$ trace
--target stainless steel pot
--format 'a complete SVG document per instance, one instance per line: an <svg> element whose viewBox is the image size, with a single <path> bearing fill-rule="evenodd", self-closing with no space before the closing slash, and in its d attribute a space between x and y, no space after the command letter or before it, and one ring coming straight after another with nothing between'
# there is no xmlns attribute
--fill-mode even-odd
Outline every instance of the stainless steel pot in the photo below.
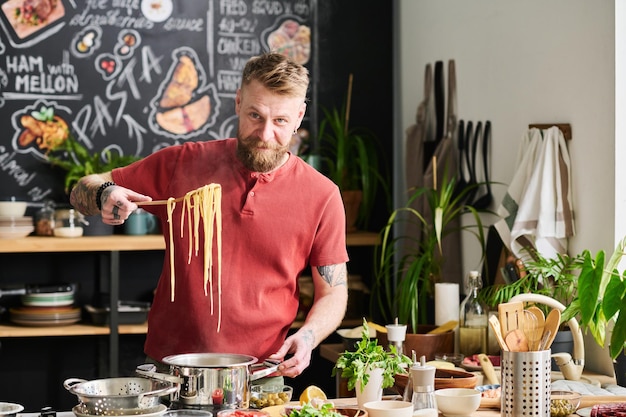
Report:
<svg viewBox="0 0 626 417"><path fill-rule="evenodd" d="M68 391L76 395L88 414L100 416L115 416L133 414L143 414L155 411L160 405L160 397L172 394L178 391L179 387L169 382L136 377L126 377L124 378L108 378L89 381L77 378L66 379L63 384Z"/></svg>
<svg viewBox="0 0 626 417"><path fill-rule="evenodd" d="M201 406L216 410L224 408L248 408L250 396L249 390L250 382L269 375L278 370L278 364L269 362L257 365L258 359L252 356L237 354L211 353L194 353L174 355L163 358L162 362L170 367L170 374L157 373L155 366L150 364L141 365L135 370L138 374L152 378L159 379L180 384L180 390L169 398L174 402L178 402L183 406Z"/></svg>

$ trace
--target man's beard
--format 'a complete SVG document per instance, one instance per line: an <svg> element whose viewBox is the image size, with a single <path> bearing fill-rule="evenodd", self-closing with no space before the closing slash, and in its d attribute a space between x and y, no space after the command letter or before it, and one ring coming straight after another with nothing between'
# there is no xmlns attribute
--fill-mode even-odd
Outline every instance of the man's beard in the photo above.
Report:
<svg viewBox="0 0 626 417"><path fill-rule="evenodd" d="M243 138L238 135L237 150L237 156L247 169L254 172L268 172L273 170L280 166L283 161L283 159L289 148L288 146L281 146L277 144L267 143L253 137Z"/></svg>

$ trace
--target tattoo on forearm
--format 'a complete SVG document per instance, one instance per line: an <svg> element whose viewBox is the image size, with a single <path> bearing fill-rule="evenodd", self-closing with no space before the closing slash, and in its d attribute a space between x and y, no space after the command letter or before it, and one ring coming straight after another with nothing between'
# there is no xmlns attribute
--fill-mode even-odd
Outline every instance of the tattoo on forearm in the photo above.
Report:
<svg viewBox="0 0 626 417"><path fill-rule="evenodd" d="M345 266L342 264L338 265L333 265L321 266L317 267L317 269L323 279L332 287L343 285L343 286L347 286L347 279Z"/></svg>
<svg viewBox="0 0 626 417"><path fill-rule="evenodd" d="M71 194L70 202L72 206L82 213L87 215L96 214L99 212L95 204L94 194L91 191L89 187L81 182L78 182L75 186Z"/></svg>
<svg viewBox="0 0 626 417"><path fill-rule="evenodd" d="M315 344L314 335L312 331L310 330L306 330L303 335L303 339L307 344L311 350L314 348Z"/></svg>

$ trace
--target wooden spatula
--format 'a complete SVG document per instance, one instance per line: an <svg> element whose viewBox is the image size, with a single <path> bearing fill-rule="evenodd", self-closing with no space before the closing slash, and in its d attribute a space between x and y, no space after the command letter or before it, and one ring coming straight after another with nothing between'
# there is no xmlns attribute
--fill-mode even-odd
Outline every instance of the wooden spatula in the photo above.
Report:
<svg viewBox="0 0 626 417"><path fill-rule="evenodd" d="M501 332L501 327L500 322L496 316L492 315L489 319L489 322L492 329L500 346L501 350L505 351L509 351L508 347Z"/></svg>
<svg viewBox="0 0 626 417"><path fill-rule="evenodd" d="M547 339L543 348L546 350L550 348L552 343L553 342L557 332L560 325L561 318L561 314L560 310L556 309L552 309L546 317L544 328L544 335L548 331L550 331L550 335Z"/></svg>
<svg viewBox="0 0 626 417"><path fill-rule="evenodd" d="M499 303L498 308L501 326L505 341L510 351L529 351L528 342L524 330L524 310L522 302Z"/></svg>
<svg viewBox="0 0 626 417"><path fill-rule="evenodd" d="M524 310L522 302L510 302L506 303L499 303L498 308L499 316L502 333L505 337L511 331L519 329L523 329L523 320L524 316L523 311Z"/></svg>

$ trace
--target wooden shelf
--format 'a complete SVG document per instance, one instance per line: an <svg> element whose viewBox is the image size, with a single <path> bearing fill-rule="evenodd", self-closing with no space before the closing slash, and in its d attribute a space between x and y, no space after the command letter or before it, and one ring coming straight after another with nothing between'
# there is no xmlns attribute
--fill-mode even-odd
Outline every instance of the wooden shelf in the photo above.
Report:
<svg viewBox="0 0 626 417"><path fill-rule="evenodd" d="M37 327L23 326L8 324L0 325L0 338L7 337L37 337L60 336L87 336L108 335L111 333L109 326L102 326L86 324L77 324L66 326L45 326ZM148 327L146 322L142 324L122 324L118 326L118 334L146 334ZM362 319L344 319L340 327L352 327L362 324ZM298 329L303 325L303 321L297 321L292 324L292 329Z"/></svg>
<svg viewBox="0 0 626 417"><path fill-rule="evenodd" d="M44 237L36 236L14 239L0 239L0 253L28 253L57 252L87 252L161 250L165 250L165 243L162 235L131 236L127 235L111 235L109 236L85 236L77 238ZM346 241L348 246L375 246L381 241L378 233L370 232L357 232L347 234Z"/></svg>
<svg viewBox="0 0 626 417"><path fill-rule="evenodd" d="M165 242L162 235L131 236L127 235L110 235L108 236L84 236L76 238L45 237L35 236L13 239L0 239L0 253L49 253L72 252L102 252L102 256L107 258L110 266L110 276L100 278L109 282L112 306L118 302L119 282L119 253L126 251L148 251L165 249ZM147 330L147 324L135 325L115 325L119 322L116 312L111 312L110 321L113 325L101 326L85 324L78 324L67 326L30 327L7 324L0 326L0 338L41 337L66 336L91 336L106 335L109 339L109 376L117 376L117 368L119 360L119 335L130 334L145 334ZM380 243L379 233L367 232L356 232L347 234L346 239L347 246L374 246ZM360 324L360 319L357 324L345 320L344 325L348 326ZM296 322L292 328L298 328L303 324Z"/></svg>
<svg viewBox="0 0 626 417"><path fill-rule="evenodd" d="M165 250L165 243L162 235L148 235L140 236L118 235L111 235L109 236L86 236L75 238L45 237L37 236L29 236L24 238L12 239L0 239L0 253L30 253L53 252L91 252L161 250Z"/></svg>
<svg viewBox="0 0 626 417"><path fill-rule="evenodd" d="M374 246L380 244L380 237L379 233L371 232L363 232L360 231L352 233L348 233L346 237L346 246Z"/></svg>
<svg viewBox="0 0 626 417"><path fill-rule="evenodd" d="M86 336L109 335L111 332L109 326L102 326L83 324L78 324L66 326L56 326L34 327L11 325L0 325L0 337L38 337L61 336ZM118 330L119 334L145 334L147 331L147 323L142 324L130 325L119 325Z"/></svg>

